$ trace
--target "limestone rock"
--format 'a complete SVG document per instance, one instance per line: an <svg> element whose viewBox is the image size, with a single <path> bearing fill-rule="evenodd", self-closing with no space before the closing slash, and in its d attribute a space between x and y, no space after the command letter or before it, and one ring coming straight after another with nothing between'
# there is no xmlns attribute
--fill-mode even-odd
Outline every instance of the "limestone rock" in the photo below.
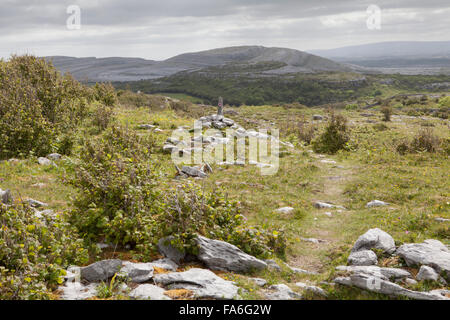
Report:
<svg viewBox="0 0 450 320"><path fill-rule="evenodd" d="M60 298L63 300L83 300L94 297L97 293L96 289L98 284L94 283L90 284L86 286L78 282L67 282L65 285L58 288L61 292Z"/></svg>
<svg viewBox="0 0 450 320"><path fill-rule="evenodd" d="M165 259L161 259L153 261L150 263L149 264L154 267L155 267L169 271L175 271L178 269L178 265L175 262L168 258L163 258Z"/></svg>
<svg viewBox="0 0 450 320"><path fill-rule="evenodd" d="M43 157L39 157L38 159L38 163L41 165L55 165L54 162L47 158Z"/></svg>
<svg viewBox="0 0 450 320"><path fill-rule="evenodd" d="M13 198L10 190L9 189L5 190L0 189L0 202L4 204L11 204L13 202Z"/></svg>
<svg viewBox="0 0 450 320"><path fill-rule="evenodd" d="M330 209L335 208L346 209L342 206L338 206L328 203L320 201L316 201L314 204L314 207L318 209L325 209L323 208Z"/></svg>
<svg viewBox="0 0 450 320"><path fill-rule="evenodd" d="M260 278L249 278L249 280L253 281L255 284L261 287L265 286L267 283L268 282L264 279Z"/></svg>
<svg viewBox="0 0 450 320"><path fill-rule="evenodd" d="M132 282L139 283L145 282L151 279L154 271L152 263L133 263L128 261L124 261L120 270L120 274L125 276L129 278Z"/></svg>
<svg viewBox="0 0 450 320"><path fill-rule="evenodd" d="M118 259L107 259L109 260L104 260L96 262L88 266L81 268L81 278L90 282L100 281L104 281L110 278L119 271L122 265L122 261Z"/></svg>
<svg viewBox="0 0 450 320"><path fill-rule="evenodd" d="M166 257L176 263L179 264L181 260L185 258L185 253L176 248L169 243L175 238L172 236L171 236L160 239L157 246L160 253L164 255Z"/></svg>
<svg viewBox="0 0 450 320"><path fill-rule="evenodd" d="M276 284L278 285L273 285L267 288L273 292L269 292L265 295L268 300L289 300L300 299L301 295L298 294L293 291L287 285L283 284Z"/></svg>
<svg viewBox="0 0 450 320"><path fill-rule="evenodd" d="M328 296L326 292L323 289L316 286L312 286L301 282L297 282L296 285L304 290L320 296L326 297Z"/></svg>
<svg viewBox="0 0 450 320"><path fill-rule="evenodd" d="M427 300L447 300L446 298L438 295L426 292L422 292L414 291L404 288L399 285L387 280L380 278L364 273L356 273L348 277L339 277L334 280L337 283L342 285L353 286L366 290L392 296L404 296L408 297L412 299Z"/></svg>
<svg viewBox="0 0 450 320"><path fill-rule="evenodd" d="M374 200L366 204L366 207L369 208L382 206L386 206L390 204L382 201L376 200Z"/></svg>
<svg viewBox="0 0 450 320"><path fill-rule="evenodd" d="M232 299L238 296L238 288L232 282L224 280L209 270L196 268L192 268L184 272L178 272L163 274L158 274L154 276L155 283L167 286L171 289L185 289L193 291L196 298L228 299Z"/></svg>
<svg viewBox="0 0 450 320"><path fill-rule="evenodd" d="M362 250L351 253L348 258L348 264L358 266L366 266L375 265L378 263L377 256L373 251L369 250Z"/></svg>
<svg viewBox="0 0 450 320"><path fill-rule="evenodd" d="M295 209L291 207L284 207L280 208L274 211L277 213L282 214L288 214L293 213Z"/></svg>
<svg viewBox="0 0 450 320"><path fill-rule="evenodd" d="M268 269L271 270L281 271L281 267L277 264L277 262L272 259L267 259L263 261L267 264Z"/></svg>
<svg viewBox="0 0 450 320"><path fill-rule="evenodd" d="M214 270L219 270L245 273L254 270L260 270L264 269L268 266L265 262L245 253L235 246L226 242L222 241L209 239L199 235L196 240L199 250L198 259L206 264L210 268Z"/></svg>
<svg viewBox="0 0 450 320"><path fill-rule="evenodd" d="M54 153L47 155L47 159L55 161L60 160L62 157L62 155L58 153Z"/></svg>
<svg viewBox="0 0 450 320"><path fill-rule="evenodd" d="M385 252L391 254L396 250L394 239L388 234L382 230L377 228L369 230L358 238L351 252L353 253L362 250L369 250L374 248L383 250Z"/></svg>
<svg viewBox="0 0 450 320"><path fill-rule="evenodd" d="M181 170L183 173L189 176L193 177L197 177L204 178L208 176L202 171L194 167L184 166L183 166Z"/></svg>
<svg viewBox="0 0 450 320"><path fill-rule="evenodd" d="M154 285L150 284L142 284L137 287L130 292L130 297L140 300L172 300L168 296L164 295L165 290L164 289Z"/></svg>
<svg viewBox="0 0 450 320"><path fill-rule="evenodd" d="M432 267L438 273L444 272L448 280L450 277L450 253L446 246L439 241L430 239L432 240L426 240L422 243L404 244L397 249L397 255L404 259L408 266L420 266L424 265Z"/></svg>
<svg viewBox="0 0 450 320"><path fill-rule="evenodd" d="M26 202L33 208L47 207L48 205L49 204L43 203L43 202L32 199L27 199Z"/></svg>

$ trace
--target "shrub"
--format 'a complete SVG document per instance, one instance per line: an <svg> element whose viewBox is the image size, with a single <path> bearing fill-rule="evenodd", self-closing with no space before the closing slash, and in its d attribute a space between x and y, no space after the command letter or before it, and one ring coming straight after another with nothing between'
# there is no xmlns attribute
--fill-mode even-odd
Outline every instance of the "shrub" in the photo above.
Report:
<svg viewBox="0 0 450 320"><path fill-rule="evenodd" d="M300 121L296 122L288 122L284 127L283 125L283 130L286 135L294 134L299 140L304 142L309 145L312 141L314 138L316 134L316 127L313 125L307 125L306 126L305 121Z"/></svg>
<svg viewBox="0 0 450 320"><path fill-rule="evenodd" d="M115 90L113 86L109 83L97 83L94 87L94 96L96 100L107 106L114 106L118 101L117 95Z"/></svg>
<svg viewBox="0 0 450 320"><path fill-rule="evenodd" d="M80 163L75 169L75 175L67 180L80 191L74 201L74 209L70 215L70 220L78 229L83 237L89 241L103 240L121 245L129 244L133 246L139 243L147 243L151 236L149 228L153 222L153 215L160 207L157 200L159 195L155 187L159 184L157 171L150 155L154 146L154 140L152 136L138 136L133 132L121 127L110 127L103 135L94 139L85 139L80 154Z"/></svg>
<svg viewBox="0 0 450 320"><path fill-rule="evenodd" d="M101 104L100 105L96 105L96 107L93 113L92 118L92 124L96 127L97 127L99 131L103 131L104 130L108 127L112 120L114 116L114 112L112 108Z"/></svg>
<svg viewBox="0 0 450 320"><path fill-rule="evenodd" d="M388 106L385 106L381 108L381 111L383 115L383 121L387 122L391 121L392 109L392 108Z"/></svg>
<svg viewBox="0 0 450 320"><path fill-rule="evenodd" d="M31 152L37 155L44 155L51 151L56 138L61 134L75 128L86 115L86 105L89 99L88 90L69 75L62 76L52 65L44 60L31 56L13 56L8 62L0 61L0 158L26 155Z"/></svg>
<svg viewBox="0 0 450 320"><path fill-rule="evenodd" d="M17 205L12 207L0 206L0 219L2 223L0 230L0 299L48 299L51 290L55 289L57 285L61 284L65 273L64 268L72 264L85 264L88 260L87 250L82 247L82 240L78 239L71 226L59 218L48 218L44 221L36 217L33 209L23 205Z"/></svg>
<svg viewBox="0 0 450 320"><path fill-rule="evenodd" d="M430 128L420 130L418 134L414 137L411 143L411 150L415 152L424 152L422 151L431 152L436 152L439 147L440 143L440 141L439 137L435 136Z"/></svg>
<svg viewBox="0 0 450 320"><path fill-rule="evenodd" d="M176 190L167 194L164 213L158 217L158 225L162 236L172 235L176 238L172 243L188 253L196 253L195 239L198 233L209 238L222 240L233 244L250 254L260 257L266 257L274 253L281 255L285 254L286 241L282 233L248 226L240 212L240 208L237 202L229 200L223 193L216 191L210 193L204 192L197 185L181 186Z"/></svg>
<svg viewBox="0 0 450 320"><path fill-rule="evenodd" d="M399 144L397 144L396 149L399 153L403 155L407 153L424 152L428 152L433 153L439 150L441 144L444 145L444 153L445 151L445 145L440 138L433 134L432 128L427 128L419 131L419 133L413 138L411 142L406 139L401 140Z"/></svg>
<svg viewBox="0 0 450 320"><path fill-rule="evenodd" d="M342 149L345 149L348 142L350 138L349 135L349 130L347 126L347 120L344 116L331 113L330 119L324 133L321 134L318 139L314 140L312 144L314 151L320 153L326 153L333 154Z"/></svg>

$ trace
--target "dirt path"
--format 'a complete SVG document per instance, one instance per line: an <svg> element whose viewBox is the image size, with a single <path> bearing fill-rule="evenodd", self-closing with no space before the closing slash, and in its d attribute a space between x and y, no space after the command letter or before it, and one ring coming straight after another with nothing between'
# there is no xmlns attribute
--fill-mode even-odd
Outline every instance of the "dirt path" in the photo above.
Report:
<svg viewBox="0 0 450 320"><path fill-rule="evenodd" d="M296 254L292 255L289 260L289 264L293 266L322 273L326 272L329 264L332 263L330 255L346 243L342 231L342 227L346 222L355 212L351 210L334 209L313 209L311 219L306 219L304 227L301 231L305 234L300 237L324 240L319 243L314 243L301 240L296 245L294 250ZM320 189L315 193L311 194L311 202L318 201L328 202L337 205L341 205L345 206L347 199L344 193L346 185L354 179L359 170L351 163L340 163L330 157L323 158L323 156L313 155L317 159L316 164L320 169ZM332 160L337 163L328 163L327 160ZM331 212L331 217L326 214Z"/></svg>

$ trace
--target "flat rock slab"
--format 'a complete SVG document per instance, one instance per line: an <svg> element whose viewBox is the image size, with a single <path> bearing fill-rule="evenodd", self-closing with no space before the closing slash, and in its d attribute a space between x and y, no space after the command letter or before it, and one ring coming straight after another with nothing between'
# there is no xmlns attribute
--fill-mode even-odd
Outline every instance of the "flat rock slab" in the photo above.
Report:
<svg viewBox="0 0 450 320"><path fill-rule="evenodd" d="M374 228L369 230L358 238L351 252L353 253L362 250L378 249L382 250L387 253L392 254L396 249L394 240L389 234L378 228Z"/></svg>
<svg viewBox="0 0 450 320"><path fill-rule="evenodd" d="M373 277L380 278L388 280L391 279L403 279L412 277L408 271L402 269L396 268L389 268L374 266L338 266L335 270L347 272L355 274L363 273Z"/></svg>
<svg viewBox="0 0 450 320"><path fill-rule="evenodd" d="M153 276L154 269L152 263L133 263L128 261L124 261L120 270L120 274L121 274L129 278L132 282L139 283L145 282L150 280Z"/></svg>
<svg viewBox="0 0 450 320"><path fill-rule="evenodd" d="M444 272L448 280L450 277L450 252L444 244L437 240L429 239L431 240L426 240L422 243L406 244L400 246L396 252L398 256L404 259L408 266L420 266L424 265L429 266L436 270L439 273Z"/></svg>
<svg viewBox="0 0 450 320"><path fill-rule="evenodd" d="M389 204L389 203L378 200L374 200L366 204L367 209L368 208L384 206L388 206Z"/></svg>
<svg viewBox="0 0 450 320"><path fill-rule="evenodd" d="M78 282L67 282L65 285L58 288L61 292L60 298L63 300L83 300L94 297L96 296L97 292L96 287L97 289L98 284L94 283L90 284L86 286Z"/></svg>
<svg viewBox="0 0 450 320"><path fill-rule="evenodd" d="M284 214L288 214L293 213L295 209L291 207L284 207L280 208L276 210L275 209L275 213Z"/></svg>
<svg viewBox="0 0 450 320"><path fill-rule="evenodd" d="M163 259L161 259L153 261L149 263L152 267L155 267L163 269L169 271L175 271L178 269L178 265L173 261L171 259L165 258Z"/></svg>
<svg viewBox="0 0 450 320"><path fill-rule="evenodd" d="M81 278L90 282L103 281L107 280L113 276L119 271L122 266L122 261L118 259L111 259L107 260L103 260L81 268Z"/></svg>
<svg viewBox="0 0 450 320"><path fill-rule="evenodd" d="M450 300L445 298L440 295L428 292L422 292L414 291L404 288L397 284L387 280L380 278L375 277L371 275L364 273L356 273L348 277L337 277L334 281L339 284L349 286L354 286L366 290L379 293L384 294L391 296L404 296L412 299L425 300Z"/></svg>
<svg viewBox="0 0 450 320"><path fill-rule="evenodd" d="M297 282L296 285L297 286L301 288L305 291L310 292L316 295L322 296L323 297L327 297L328 295L322 288L315 286L309 285L305 283L299 282Z"/></svg>
<svg viewBox="0 0 450 320"><path fill-rule="evenodd" d="M183 173L189 176L194 177L204 178L208 176L202 171L196 168L187 166L183 166L181 170Z"/></svg>
<svg viewBox="0 0 450 320"><path fill-rule="evenodd" d="M276 284L278 285L273 285L268 288L268 289L272 291L265 294L265 295L268 300L289 300L300 299L303 297L302 296L296 293L286 285L284 284Z"/></svg>
<svg viewBox="0 0 450 320"><path fill-rule="evenodd" d="M164 290L164 289L154 285L150 284L142 284L137 287L130 292L130 297L140 300L171 300L171 298L163 294L167 290Z"/></svg>
<svg viewBox="0 0 450 320"><path fill-rule="evenodd" d="M320 201L316 201L314 204L314 207L318 209L330 209L334 208L345 209L343 206L334 205L330 203Z"/></svg>
<svg viewBox="0 0 450 320"><path fill-rule="evenodd" d="M210 269L243 273L249 272L253 270L261 270L267 268L267 263L243 252L243 251L233 245L223 241L209 239L199 235L196 240L199 250L198 259L206 264Z"/></svg>
<svg viewBox="0 0 450 320"><path fill-rule="evenodd" d="M238 288L232 282L224 280L209 270L196 268L192 268L184 272L178 272L163 274L158 274L154 276L155 283L167 286L171 289L182 289L193 290L195 298L201 298L224 299L228 300L233 299L238 296Z"/></svg>

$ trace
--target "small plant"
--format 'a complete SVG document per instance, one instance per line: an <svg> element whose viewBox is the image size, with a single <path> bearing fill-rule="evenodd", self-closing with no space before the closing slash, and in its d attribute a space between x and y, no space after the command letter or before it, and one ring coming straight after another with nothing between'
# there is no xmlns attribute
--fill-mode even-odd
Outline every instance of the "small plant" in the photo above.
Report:
<svg viewBox="0 0 450 320"><path fill-rule="evenodd" d="M428 152L432 153L437 151L439 147L441 142L439 138L433 134L433 132L430 128L426 128L419 131L419 132L413 139L411 143L411 150L415 152Z"/></svg>
<svg viewBox="0 0 450 320"><path fill-rule="evenodd" d="M102 131L106 129L109 125L113 119L114 115L114 112L112 108L101 104L96 107L92 117L92 124L97 127L99 131Z"/></svg>
<svg viewBox="0 0 450 320"><path fill-rule="evenodd" d="M383 115L383 121L387 122L391 121L392 111L392 107L388 106L383 106L381 109L381 111Z"/></svg>
<svg viewBox="0 0 450 320"><path fill-rule="evenodd" d="M330 119L324 133L317 139L312 142L312 145L315 152L322 153L326 153L333 154L342 149L345 149L348 142L350 138L349 135L349 130L347 126L347 120L344 116L331 113Z"/></svg>
<svg viewBox="0 0 450 320"><path fill-rule="evenodd" d="M0 230L0 299L14 300L19 299L49 299L50 292L63 282L64 269L71 264L85 264L88 260L88 251L82 247L82 239L78 239L76 233L71 226L58 217L48 218L44 221L36 217L33 209L23 204L18 204L10 207L0 206L0 219L2 223Z"/></svg>
<svg viewBox="0 0 450 320"><path fill-rule="evenodd" d="M118 98L115 90L113 86L109 83L97 83L94 87L94 95L96 100L105 105L111 107L115 105L118 101Z"/></svg>

